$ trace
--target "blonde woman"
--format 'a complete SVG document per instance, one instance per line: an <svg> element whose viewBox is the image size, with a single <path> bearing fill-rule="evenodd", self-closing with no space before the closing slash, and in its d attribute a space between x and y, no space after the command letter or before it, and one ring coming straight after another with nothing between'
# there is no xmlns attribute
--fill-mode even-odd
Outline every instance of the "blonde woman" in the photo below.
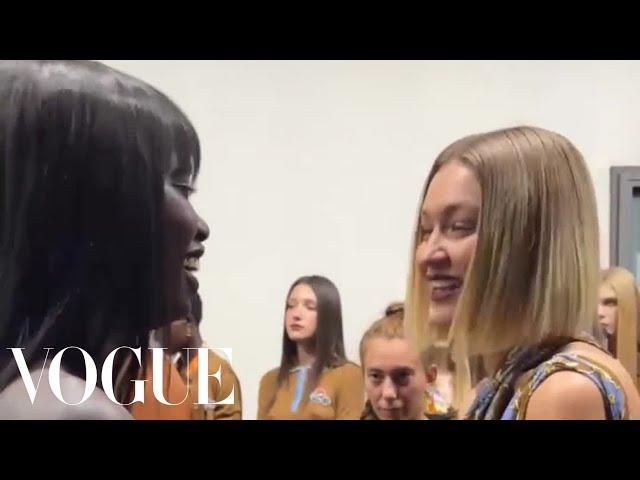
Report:
<svg viewBox="0 0 640 480"><path fill-rule="evenodd" d="M608 349L622 364L634 379L638 377L637 362L638 364L637 334L638 322L640 322L640 293L635 283L635 279L631 273L622 267L614 267L602 272L602 280L599 291L598 321L608 340Z"/></svg>
<svg viewBox="0 0 640 480"><path fill-rule="evenodd" d="M406 303L406 323L420 349L442 341L450 343L456 365L456 405L469 405L465 419L606 419L640 418L640 399L631 377L617 360L597 345L581 338L582 333L591 329L596 318L599 280L598 222L593 184L582 156L570 142L559 134L533 127L519 127L466 137L453 143L439 155L427 179L420 204ZM464 395L471 390L473 396L465 400Z"/></svg>

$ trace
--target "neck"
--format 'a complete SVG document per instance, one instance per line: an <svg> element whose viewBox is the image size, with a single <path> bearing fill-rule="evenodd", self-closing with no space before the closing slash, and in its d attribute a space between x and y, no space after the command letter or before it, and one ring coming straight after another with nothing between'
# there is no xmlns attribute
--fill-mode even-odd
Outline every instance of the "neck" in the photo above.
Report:
<svg viewBox="0 0 640 480"><path fill-rule="evenodd" d="M202 348L204 343L201 336L197 334L193 336L189 346L191 348Z"/></svg>
<svg viewBox="0 0 640 480"><path fill-rule="evenodd" d="M297 358L299 366L306 365L311 365L315 360L315 350L309 343L303 342L298 342L297 345Z"/></svg>
<svg viewBox="0 0 640 480"><path fill-rule="evenodd" d="M128 397L132 392L128 389L131 383L129 380L135 379L140 376L141 370L133 354L125 354L121 351L114 359L113 376L113 385L116 397L124 397L119 400L126 401L131 400ZM126 341L110 337L105 340L103 348L99 354L99 358L95 359L97 365L102 365L107 356L114 350L119 347L127 344ZM99 387L103 388L101 380L99 380ZM130 345L132 348L136 345Z"/></svg>
<svg viewBox="0 0 640 480"><path fill-rule="evenodd" d="M507 350L501 352L490 354L483 356L483 360L484 366L488 375L491 376L495 374L505 361L509 351Z"/></svg>
<svg viewBox="0 0 640 480"><path fill-rule="evenodd" d="M451 405L453 402L453 383L454 379L452 373L448 371L438 371L438 374L434 383L437 389L443 400L447 405Z"/></svg>

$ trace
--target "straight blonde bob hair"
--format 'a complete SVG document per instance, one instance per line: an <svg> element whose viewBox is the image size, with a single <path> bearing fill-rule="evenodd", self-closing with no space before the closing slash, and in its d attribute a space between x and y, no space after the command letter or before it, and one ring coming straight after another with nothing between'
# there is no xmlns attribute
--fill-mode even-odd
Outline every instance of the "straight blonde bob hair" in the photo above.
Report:
<svg viewBox="0 0 640 480"><path fill-rule="evenodd" d="M523 126L465 137L448 146L436 159L422 191L413 238L413 244L405 305L405 326L407 334L421 351L433 344L446 342L452 347L457 366L471 357L503 352L517 346L529 345L564 337L575 337L591 329L596 318L599 281L599 240L596 201L591 177L581 154L564 136L539 128ZM475 253L466 273L464 284L451 325L431 325L429 321L428 287L416 264L415 253L420 243L420 210L431 181L442 166L451 162L459 162L473 171L480 185L482 196Z"/></svg>

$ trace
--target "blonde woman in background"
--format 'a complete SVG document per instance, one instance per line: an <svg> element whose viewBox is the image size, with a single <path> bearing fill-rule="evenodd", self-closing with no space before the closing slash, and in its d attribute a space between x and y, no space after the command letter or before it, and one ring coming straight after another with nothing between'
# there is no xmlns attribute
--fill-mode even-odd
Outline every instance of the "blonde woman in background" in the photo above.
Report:
<svg viewBox="0 0 640 480"><path fill-rule="evenodd" d="M638 347L637 330L640 319L640 294L633 275L625 269L620 267L614 267L602 272L602 280L599 291L598 321L606 336L608 349L622 364L634 379L638 379Z"/></svg>
<svg viewBox="0 0 640 480"><path fill-rule="evenodd" d="M448 146L437 158L425 184L415 231L413 257L406 301L406 324L417 346L423 349L442 341L450 343L456 365L455 404L469 407L465 419L615 419L640 418L640 399L632 378L618 361L594 343L580 338L582 333L591 330L596 317L599 280L598 222L593 184L582 156L566 138L541 128L519 127L466 137Z"/></svg>

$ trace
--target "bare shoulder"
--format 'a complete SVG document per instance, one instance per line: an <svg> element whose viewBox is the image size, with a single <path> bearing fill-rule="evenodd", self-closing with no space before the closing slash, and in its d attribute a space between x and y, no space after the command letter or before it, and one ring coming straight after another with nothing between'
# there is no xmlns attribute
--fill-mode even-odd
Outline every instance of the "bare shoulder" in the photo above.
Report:
<svg viewBox="0 0 640 480"><path fill-rule="evenodd" d="M632 378L620 361L609 354L591 345L582 343L570 344L570 351L577 353L582 357L594 361L608 371L623 390L630 417L632 419L640 419L640 397L636 383L636 379Z"/></svg>
<svg viewBox="0 0 640 480"><path fill-rule="evenodd" d="M545 380L540 385L534 392L529 401L526 414L526 419L551 420L590 420L605 419L605 408L602 396L597 386L587 377L579 373L571 371L561 371L551 375Z"/></svg>

